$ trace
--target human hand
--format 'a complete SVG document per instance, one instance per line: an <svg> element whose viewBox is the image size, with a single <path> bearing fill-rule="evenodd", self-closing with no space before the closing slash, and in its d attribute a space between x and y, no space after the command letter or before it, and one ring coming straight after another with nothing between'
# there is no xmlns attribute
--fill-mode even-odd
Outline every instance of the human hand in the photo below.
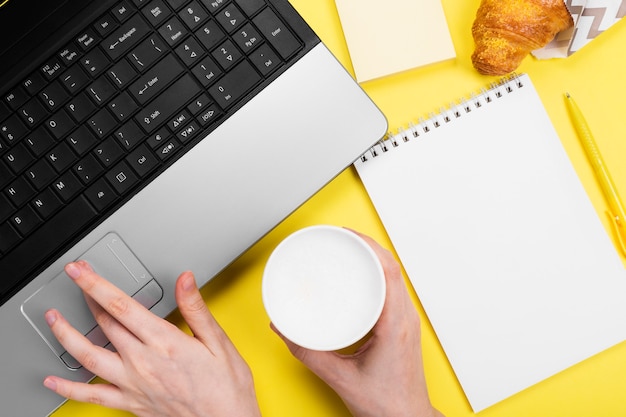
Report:
<svg viewBox="0 0 626 417"><path fill-rule="evenodd" d="M194 335L188 335L172 324L156 316L112 284L95 273L86 262L80 261L66 266L66 272L84 292L88 304L97 322L117 350L115 353L94 345L68 323L57 310L51 310L46 313L46 319L57 339L86 369L110 382L110 384L90 384L74 382L54 376L45 377L44 385L61 396L71 399L129 411L139 416L162 417L168 416L227 417L237 416L258 417L260 413L256 398L251 371L207 308L198 290L192 273L186 272L180 275L176 284L176 299L181 313Z"/></svg>
<svg viewBox="0 0 626 417"><path fill-rule="evenodd" d="M371 246L379 258L383 267L386 279L387 293L384 307L379 320L372 331L371 337L354 354L344 355L334 352L313 351L294 344L279 333L276 328L271 326L285 342L292 354L301 361L338 393L354 417L444 417L430 404L424 373L421 345L420 322L417 311L412 303L403 280L400 267L390 252L384 249L371 238L357 233L361 237Z"/></svg>

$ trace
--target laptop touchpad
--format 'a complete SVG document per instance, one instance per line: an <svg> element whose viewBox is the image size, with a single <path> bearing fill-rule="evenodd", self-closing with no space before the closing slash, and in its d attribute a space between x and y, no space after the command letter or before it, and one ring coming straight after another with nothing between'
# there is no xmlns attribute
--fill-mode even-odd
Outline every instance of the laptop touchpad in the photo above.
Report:
<svg viewBox="0 0 626 417"><path fill-rule="evenodd" d="M95 344L108 347L109 343L92 316L87 306L81 290L63 272L41 288L22 305L22 312L48 345L63 361L69 368L76 369L81 367L65 350L53 335L45 321L44 313L51 308L56 308L76 328L84 334ZM149 272L136 257L120 237L111 232L78 258L89 262L96 272L107 279L137 300L148 309L152 308L163 296L162 289Z"/></svg>

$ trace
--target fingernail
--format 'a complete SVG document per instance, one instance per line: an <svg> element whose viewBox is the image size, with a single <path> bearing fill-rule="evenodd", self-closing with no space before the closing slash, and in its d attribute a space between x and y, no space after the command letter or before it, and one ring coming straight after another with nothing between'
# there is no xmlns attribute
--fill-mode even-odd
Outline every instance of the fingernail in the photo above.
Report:
<svg viewBox="0 0 626 417"><path fill-rule="evenodd" d="M79 277L80 277L81 273L80 267L75 263L70 263L65 266L65 271L67 275L71 278L75 280Z"/></svg>
<svg viewBox="0 0 626 417"><path fill-rule="evenodd" d="M45 313L45 319L48 325L51 326L56 322L57 318L57 316L55 312L53 311L49 311Z"/></svg>
<svg viewBox="0 0 626 417"><path fill-rule="evenodd" d="M183 283L183 288L185 291L189 291L195 288L195 280L193 274L189 273L187 273L187 275L184 280Z"/></svg>
<svg viewBox="0 0 626 417"><path fill-rule="evenodd" d="M43 383L45 387L53 391L56 391L57 387L57 384L55 380L51 378L45 378Z"/></svg>

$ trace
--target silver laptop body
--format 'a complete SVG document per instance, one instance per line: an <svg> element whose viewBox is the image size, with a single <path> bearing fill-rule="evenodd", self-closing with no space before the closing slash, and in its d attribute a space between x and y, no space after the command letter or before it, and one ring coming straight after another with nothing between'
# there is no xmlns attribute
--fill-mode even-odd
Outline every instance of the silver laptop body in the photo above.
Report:
<svg viewBox="0 0 626 417"><path fill-rule="evenodd" d="M93 376L81 368L52 337L43 319L43 312L50 307L58 308L76 326L95 340L101 340L80 293L63 274L64 264L80 258L87 259L97 271L137 298L159 316L165 316L176 308L173 291L175 279L183 270L193 270L200 284L205 284L351 163L384 135L387 125L382 114L321 42L315 42L302 57L154 180L67 250L42 267L31 281L0 306L2 388L0 392L3 416L46 416L59 407L64 400L42 387L42 379L50 374L81 381L89 381ZM117 2L87 2L100 9L115 6ZM32 70L24 60L15 63L25 74ZM34 7L42 1L30 1ZM31 43L36 30L29 34ZM17 41L15 48L24 47Z"/></svg>

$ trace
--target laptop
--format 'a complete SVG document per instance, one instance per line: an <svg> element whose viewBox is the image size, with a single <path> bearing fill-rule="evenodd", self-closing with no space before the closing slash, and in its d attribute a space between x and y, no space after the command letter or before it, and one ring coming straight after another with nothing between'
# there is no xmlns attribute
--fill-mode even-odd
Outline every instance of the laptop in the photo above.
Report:
<svg viewBox="0 0 626 417"><path fill-rule="evenodd" d="M65 263L84 258L100 273L161 317L175 309L174 283L181 270L194 270L200 285L211 279L385 135L387 124L383 115L286 0L9 0L0 7L0 264L0 326L5 334L0 341L3 415L45 416L55 411L64 400L42 387L42 379L50 373L85 382L93 378L54 340L43 319L43 312L54 306L95 343L109 345L88 312L80 292L62 273Z"/></svg>

